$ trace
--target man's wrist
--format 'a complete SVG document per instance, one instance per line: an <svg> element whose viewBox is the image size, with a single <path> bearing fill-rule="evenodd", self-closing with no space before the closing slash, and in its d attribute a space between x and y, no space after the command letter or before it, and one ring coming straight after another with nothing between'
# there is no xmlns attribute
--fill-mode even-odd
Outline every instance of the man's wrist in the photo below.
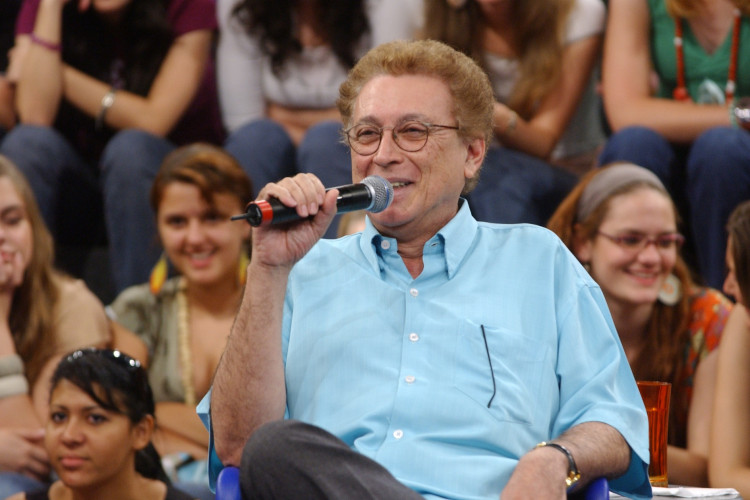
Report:
<svg viewBox="0 0 750 500"><path fill-rule="evenodd" d="M566 487L571 488L580 480L581 476L573 456L569 449L566 447L557 443L547 442L543 441L537 444L535 448L549 447L559 451L565 456L568 463L568 471L565 479Z"/></svg>

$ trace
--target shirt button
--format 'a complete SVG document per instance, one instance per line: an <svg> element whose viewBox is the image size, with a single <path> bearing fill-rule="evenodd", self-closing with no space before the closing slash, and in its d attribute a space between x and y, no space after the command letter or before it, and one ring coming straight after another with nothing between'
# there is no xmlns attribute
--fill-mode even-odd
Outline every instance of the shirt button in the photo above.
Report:
<svg viewBox="0 0 750 500"><path fill-rule="evenodd" d="M381 243L381 248L385 250L388 250L390 247L390 242L387 240L382 240Z"/></svg>
<svg viewBox="0 0 750 500"><path fill-rule="evenodd" d="M393 432L393 437L396 439L401 439L403 436L403 431L401 430L397 430Z"/></svg>
<svg viewBox="0 0 750 500"><path fill-rule="evenodd" d="M411 375L409 375L405 377L405 381L410 384L414 382L415 380L415 376Z"/></svg>
<svg viewBox="0 0 750 500"><path fill-rule="evenodd" d="M416 333L410 333L409 336L409 340L413 342L417 342L419 339L419 335Z"/></svg>
<svg viewBox="0 0 750 500"><path fill-rule="evenodd" d="M419 291L417 289L413 288L408 292L414 297L417 297L419 293Z"/></svg>

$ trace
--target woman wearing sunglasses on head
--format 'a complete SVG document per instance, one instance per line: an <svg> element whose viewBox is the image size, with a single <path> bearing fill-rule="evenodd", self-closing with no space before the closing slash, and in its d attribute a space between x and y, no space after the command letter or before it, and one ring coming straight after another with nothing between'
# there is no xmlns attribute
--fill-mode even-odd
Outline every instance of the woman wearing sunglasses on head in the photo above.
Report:
<svg viewBox="0 0 750 500"><path fill-rule="evenodd" d="M147 375L139 362L120 352L93 348L73 352L61 361L53 375L49 402L50 414L46 426L45 445L58 478L47 490L36 493L22 493L12 496L9 500L58 500L74 498L79 500L112 498L140 500L188 500L190 496L172 488L161 465L159 456L151 442L155 424L155 406Z"/></svg>
<svg viewBox="0 0 750 500"><path fill-rule="evenodd" d="M586 174L553 215L548 225L568 246L602 289L624 349L636 379L664 381L672 383L669 426L668 470L670 483L707 486L707 455L716 355L711 353L718 344L732 304L719 291L695 285L679 252L684 239L677 231L677 213L671 198L655 174L634 164L616 163Z"/></svg>

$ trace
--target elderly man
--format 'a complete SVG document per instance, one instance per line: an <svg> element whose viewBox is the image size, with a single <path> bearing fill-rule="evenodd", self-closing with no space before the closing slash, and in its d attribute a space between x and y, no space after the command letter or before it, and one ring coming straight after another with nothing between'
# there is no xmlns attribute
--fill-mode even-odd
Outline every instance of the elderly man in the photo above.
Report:
<svg viewBox="0 0 750 500"><path fill-rule="evenodd" d="M336 190L327 191L315 176L300 175L265 186L259 198L274 198L296 209L303 221L254 229L252 255L245 294L209 396L198 410L205 413L209 402L215 450L223 464L241 465L243 493L249 498L463 498L468 499L565 498L566 491L599 476L608 476L612 489L636 498L648 497L648 419L599 288L553 234L538 226L477 223L461 195L475 186L491 133L493 95L484 72L471 60L437 41L393 42L373 49L357 64L340 90L339 105L351 151L354 182L375 174L390 180L396 193L391 207L369 216L364 232L336 240L319 240L336 211Z"/></svg>

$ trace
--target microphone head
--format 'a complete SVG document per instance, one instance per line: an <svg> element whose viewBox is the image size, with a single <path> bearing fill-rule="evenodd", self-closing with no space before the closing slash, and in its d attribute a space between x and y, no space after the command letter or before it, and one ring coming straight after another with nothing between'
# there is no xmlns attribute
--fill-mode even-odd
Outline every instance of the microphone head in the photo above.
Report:
<svg viewBox="0 0 750 500"><path fill-rule="evenodd" d="M384 178L376 175L369 176L362 180L362 183L369 187L372 195L371 206L367 210L372 213L376 213L384 211L390 205L393 200L394 195L394 191L391 183Z"/></svg>

